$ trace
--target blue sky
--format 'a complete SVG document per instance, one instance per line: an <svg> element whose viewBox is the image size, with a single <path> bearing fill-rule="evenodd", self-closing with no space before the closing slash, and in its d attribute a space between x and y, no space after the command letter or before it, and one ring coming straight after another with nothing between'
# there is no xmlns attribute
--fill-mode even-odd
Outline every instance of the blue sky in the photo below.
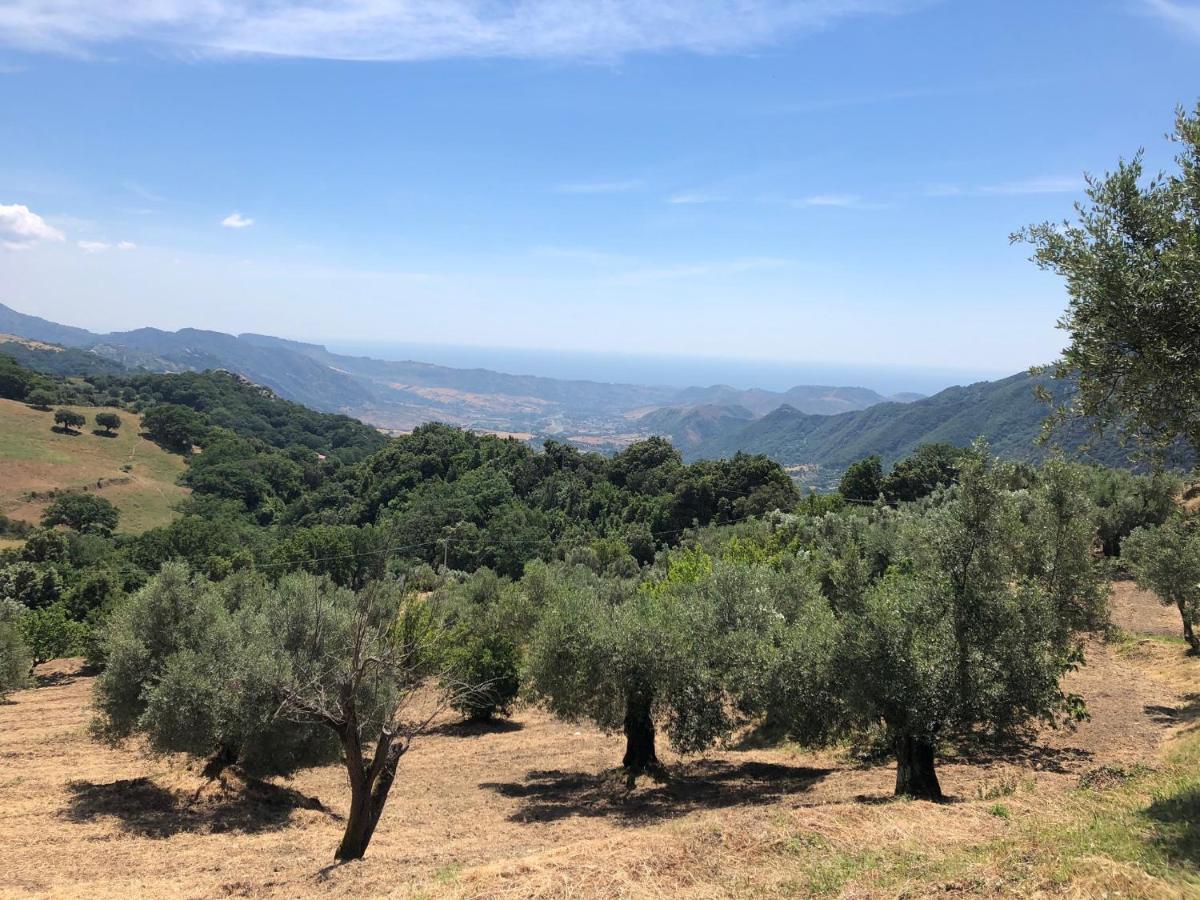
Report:
<svg viewBox="0 0 1200 900"><path fill-rule="evenodd" d="M1184 0L685 0L585 3L574 0L346 0L287 5L237 0L129 0L113 11L95 0L10 0L0 12L0 300L22 310L97 329L196 326L334 341L363 340L836 362L1005 373L1054 358L1064 341L1054 325L1066 302L1060 282L1036 269L1006 236L1025 223L1068 215L1085 171L1101 171L1143 145L1153 166L1167 165L1173 108L1200 100L1200 3Z"/></svg>

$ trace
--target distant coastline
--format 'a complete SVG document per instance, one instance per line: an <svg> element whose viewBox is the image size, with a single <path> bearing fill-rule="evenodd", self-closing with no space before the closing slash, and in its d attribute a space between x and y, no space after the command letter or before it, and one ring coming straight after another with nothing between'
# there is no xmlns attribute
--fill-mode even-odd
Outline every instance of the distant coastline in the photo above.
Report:
<svg viewBox="0 0 1200 900"><path fill-rule="evenodd" d="M765 361L696 357L609 353L359 340L334 340L318 338L305 338L325 345L331 352L390 360L410 360L460 368L483 368L512 374L595 381L684 387L727 384L740 389L758 388L783 391L799 384L866 387L888 396L909 391L930 395L947 387L1004 377L1012 372L986 369L936 368L873 366L844 363Z"/></svg>

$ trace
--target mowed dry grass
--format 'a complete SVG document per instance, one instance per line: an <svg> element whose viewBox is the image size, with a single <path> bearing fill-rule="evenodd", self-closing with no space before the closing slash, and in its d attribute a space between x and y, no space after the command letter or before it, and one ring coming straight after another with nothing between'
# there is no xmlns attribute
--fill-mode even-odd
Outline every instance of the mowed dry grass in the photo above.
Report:
<svg viewBox="0 0 1200 900"><path fill-rule="evenodd" d="M173 506L188 493L176 482L186 463L181 456L169 454L140 435L140 417L128 411L108 408L70 407L86 416L88 421L81 434L65 434L51 430L54 413L38 411L11 400L0 400L0 514L36 524L50 499L30 496L56 489L93 491L114 503L121 512L119 531L133 533L168 523L175 516ZM123 423L114 438L92 434L97 412L117 412ZM127 472L121 470L124 464L133 467Z"/></svg>
<svg viewBox="0 0 1200 900"><path fill-rule="evenodd" d="M331 867L346 802L345 774L337 767L306 771L293 780L245 788L234 776L209 782L194 764L96 744L86 733L91 680L70 660L49 664L38 673L44 683L0 706L0 894L5 896L138 897L295 896L570 897L708 897L834 894L850 897L1004 894L1094 896L1105 886L1136 896L1180 896L1175 891L1098 856L1064 883L1035 863L1023 829L1069 822L1080 779L1093 773L1158 763L1164 744L1182 725L1175 713L1200 678L1200 664L1158 640L1091 645L1088 666L1071 678L1070 688L1085 696L1093 718L1074 732L1048 732L1008 756L943 764L942 784L955 801L944 805L890 801L893 767L860 764L842 754L772 750L725 750L686 760L669 757L675 776L667 786L644 781L630 792L613 768L620 756L622 740L527 709L489 732L450 722L417 743L401 764L400 777L365 861ZM1135 590L1126 597L1120 624L1132 633L1157 604ZM849 874L839 868L852 857L860 866ZM999 796L1010 818L994 813Z"/></svg>

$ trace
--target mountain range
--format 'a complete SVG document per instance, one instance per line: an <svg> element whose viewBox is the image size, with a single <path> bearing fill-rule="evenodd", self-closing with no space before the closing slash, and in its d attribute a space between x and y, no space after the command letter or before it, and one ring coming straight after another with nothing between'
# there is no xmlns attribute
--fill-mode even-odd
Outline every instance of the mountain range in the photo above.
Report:
<svg viewBox="0 0 1200 900"><path fill-rule="evenodd" d="M228 369L271 388L281 396L321 411L347 413L389 431L406 431L425 421L437 420L485 431L567 438L604 449L623 445L644 432L638 417L663 408L687 408L712 403L739 405L759 416L786 403L809 414L827 414L859 409L890 399L870 390L857 387L798 386L786 392L743 390L723 385L686 388L573 380L450 367L414 361L393 361L331 353L321 345L250 333L238 335L188 328L173 332L150 328L102 334L24 314L0 303L0 332L87 351L130 368L164 372Z"/></svg>
<svg viewBox="0 0 1200 900"><path fill-rule="evenodd" d="M1023 373L1000 380L948 388L932 396L902 395L889 398L862 387L797 386L783 392L718 385L686 388L559 379L336 354L319 345L257 334L234 335L190 328L172 332L151 328L101 334L23 314L0 303L0 332L59 345L96 360L101 371L109 365L163 372L227 369L270 388L281 396L320 411L346 413L387 431L402 432L428 421L441 421L477 430L508 434L537 443L549 437L604 451L614 451L655 433L670 438L688 460L725 457L740 451L766 454L788 468L798 480L816 487L831 487L850 462L878 453L888 465L922 444L937 441L963 446L982 435L996 452L1010 458L1037 460L1061 446L1075 456L1112 465L1132 465L1132 453L1110 437L1097 440L1082 423L1072 424L1049 445L1037 442L1048 408L1034 393L1040 385L1061 403L1073 388L1071 383Z"/></svg>

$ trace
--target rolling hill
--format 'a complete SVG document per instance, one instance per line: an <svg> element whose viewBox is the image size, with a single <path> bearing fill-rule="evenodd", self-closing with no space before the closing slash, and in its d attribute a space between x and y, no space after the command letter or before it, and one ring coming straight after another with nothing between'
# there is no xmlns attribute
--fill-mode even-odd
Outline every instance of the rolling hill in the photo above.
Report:
<svg viewBox="0 0 1200 900"><path fill-rule="evenodd" d="M189 492L176 483L186 464L181 456L170 454L139 435L139 418L127 410L87 407L69 407L85 415L91 424L98 412L117 412L124 422L114 438L92 434L90 426L78 434L69 435L51 430L53 416L14 401L0 399L0 459L3 467L0 482L0 514L19 520L37 524L54 491L79 490L94 492L112 502L122 512L118 532L135 533L170 522L175 516L173 506Z"/></svg>

